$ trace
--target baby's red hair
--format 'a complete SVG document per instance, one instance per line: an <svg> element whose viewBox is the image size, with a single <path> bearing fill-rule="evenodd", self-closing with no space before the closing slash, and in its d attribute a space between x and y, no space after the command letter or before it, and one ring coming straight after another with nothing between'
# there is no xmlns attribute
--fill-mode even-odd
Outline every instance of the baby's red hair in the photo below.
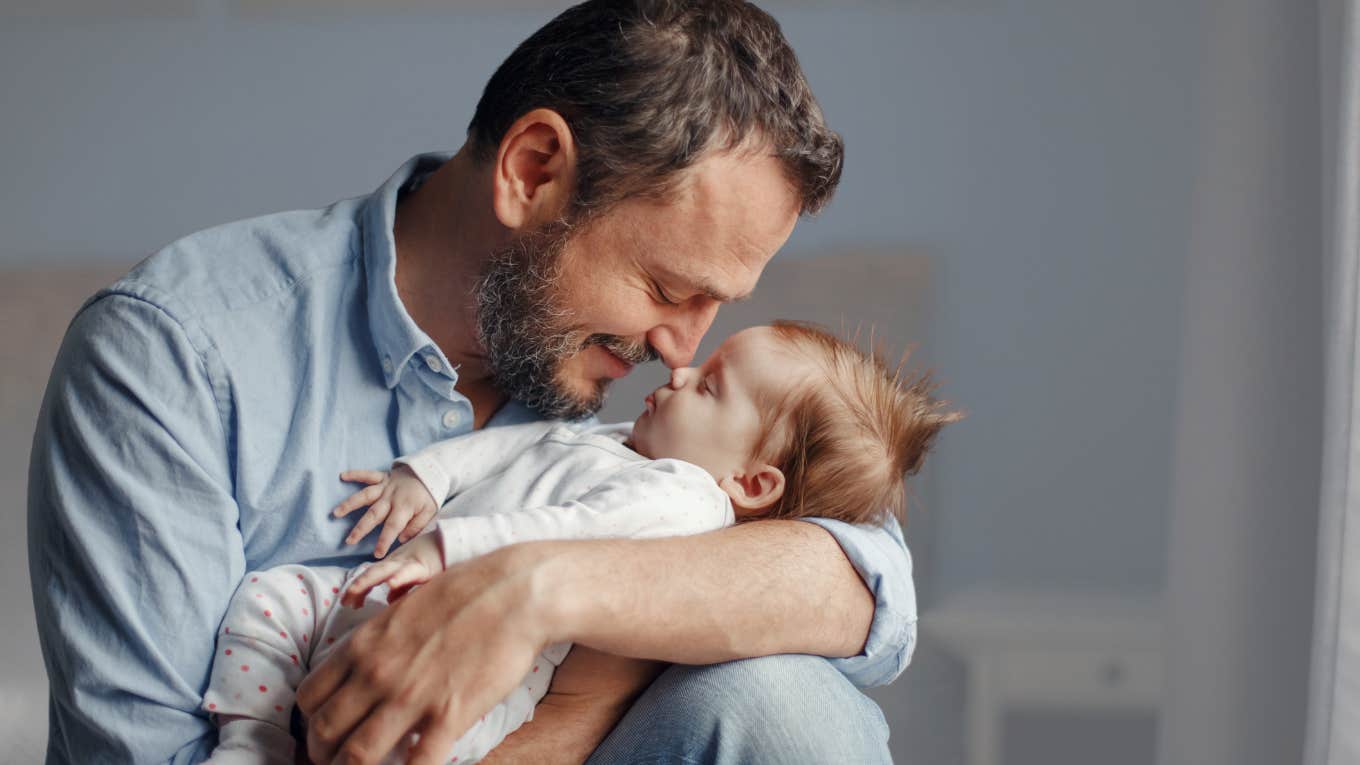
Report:
<svg viewBox="0 0 1360 765"><path fill-rule="evenodd" d="M813 363L819 377L776 401L767 403L769 413L756 458L779 467L786 477L783 496L763 518L826 517L853 523L881 524L889 514L901 518L905 515L905 478L918 472L941 427L963 418L960 412L947 411L948 404L933 397L935 386L929 372L904 376L905 355L896 368L891 370L873 350L866 351L810 323L778 320L771 325L778 340Z"/></svg>

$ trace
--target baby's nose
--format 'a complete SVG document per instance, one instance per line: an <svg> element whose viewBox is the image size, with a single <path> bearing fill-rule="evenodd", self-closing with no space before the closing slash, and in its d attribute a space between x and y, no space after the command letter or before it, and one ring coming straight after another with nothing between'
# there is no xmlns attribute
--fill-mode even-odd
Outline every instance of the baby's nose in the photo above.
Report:
<svg viewBox="0 0 1360 765"><path fill-rule="evenodd" d="M683 388L693 371L693 368L689 367L678 367L671 370L671 387L675 389Z"/></svg>

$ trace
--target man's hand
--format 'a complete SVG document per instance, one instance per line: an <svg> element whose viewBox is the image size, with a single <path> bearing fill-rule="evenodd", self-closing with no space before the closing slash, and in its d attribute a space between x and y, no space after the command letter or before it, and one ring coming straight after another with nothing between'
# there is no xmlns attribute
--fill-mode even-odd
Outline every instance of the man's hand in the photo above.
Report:
<svg viewBox="0 0 1360 765"><path fill-rule="evenodd" d="M349 641L311 674L298 689L297 704L308 720L307 752L315 762L361 765L378 762L412 731L420 733L420 741L410 749L410 764L437 764L475 720L507 695L528 671L534 658L550 640L543 629L534 595L544 589L539 568L515 545L453 566L354 631Z"/></svg>
<svg viewBox="0 0 1360 765"><path fill-rule="evenodd" d="M397 465L392 472L368 470L352 470L341 473L340 478L346 482L364 483L369 485L351 495L332 511L335 517L342 517L361 507L368 506L369 510L365 513L345 540L347 544L356 544L374 528L386 521L375 547L375 557L383 559L394 541L406 542L419 534L435 515L439 506L429 491L410 469L404 465Z"/></svg>
<svg viewBox="0 0 1360 765"><path fill-rule="evenodd" d="M473 721L515 688L545 644L568 641L613 654L697 665L782 652L847 657L863 650L874 611L874 597L844 555L837 541L821 527L798 521L760 521L705 534L650 540L592 540L536 542L511 545L451 567L354 632L350 641L311 674L298 690L298 706L309 719L308 751L317 762L375 763L412 730L422 735L409 760L419 765L438 762Z"/></svg>
<svg viewBox="0 0 1360 765"><path fill-rule="evenodd" d="M341 603L356 609L362 607L364 600L372 589L385 583L389 588L388 602L393 603L413 587L424 583L443 570L443 562L437 533L422 534L401 547L390 557L371 565L355 578L341 595Z"/></svg>

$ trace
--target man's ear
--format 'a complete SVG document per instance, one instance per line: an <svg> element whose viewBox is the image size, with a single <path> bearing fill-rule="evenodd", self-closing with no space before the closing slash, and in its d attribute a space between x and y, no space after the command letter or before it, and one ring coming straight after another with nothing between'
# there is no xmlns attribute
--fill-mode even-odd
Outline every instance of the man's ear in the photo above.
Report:
<svg viewBox="0 0 1360 765"><path fill-rule="evenodd" d="M501 139L493 170L493 209L500 223L511 230L532 229L561 217L566 210L573 189L576 157L574 139L567 124L560 114L550 109L542 108L530 111L516 120Z"/></svg>
<svg viewBox="0 0 1360 765"><path fill-rule="evenodd" d="M772 507L782 497L785 487L785 478L782 471L768 464L754 464L747 467L745 472L728 475L719 481L719 485L729 496L739 517L754 514Z"/></svg>

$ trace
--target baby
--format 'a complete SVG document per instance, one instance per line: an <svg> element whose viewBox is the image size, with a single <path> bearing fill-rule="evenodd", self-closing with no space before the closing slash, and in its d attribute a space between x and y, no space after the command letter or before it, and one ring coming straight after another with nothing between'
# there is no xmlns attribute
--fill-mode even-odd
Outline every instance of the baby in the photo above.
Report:
<svg viewBox="0 0 1360 765"><path fill-rule="evenodd" d="M780 322L730 336L700 367L673 369L670 382L648 395L635 423L576 428L552 421L489 429L439 443L396 462L392 471L349 471L342 479L369 484L336 507L336 516L369 507L347 540L351 545L382 524L376 552L381 558L394 540L407 541L388 559L350 569L289 565L246 575L225 616L204 704L220 727L220 743L210 762L293 762L293 741L288 731L295 690L311 666L319 665L354 628L409 588L428 580L449 565L512 543L535 540L616 537L642 538L701 533L751 519L817 517L874 524L903 511L905 476L916 473L940 428L961 417L933 398L928 375L906 380L875 356L808 324ZM571 645L548 645L518 687L458 739L449 762L474 763L530 718Z"/></svg>

